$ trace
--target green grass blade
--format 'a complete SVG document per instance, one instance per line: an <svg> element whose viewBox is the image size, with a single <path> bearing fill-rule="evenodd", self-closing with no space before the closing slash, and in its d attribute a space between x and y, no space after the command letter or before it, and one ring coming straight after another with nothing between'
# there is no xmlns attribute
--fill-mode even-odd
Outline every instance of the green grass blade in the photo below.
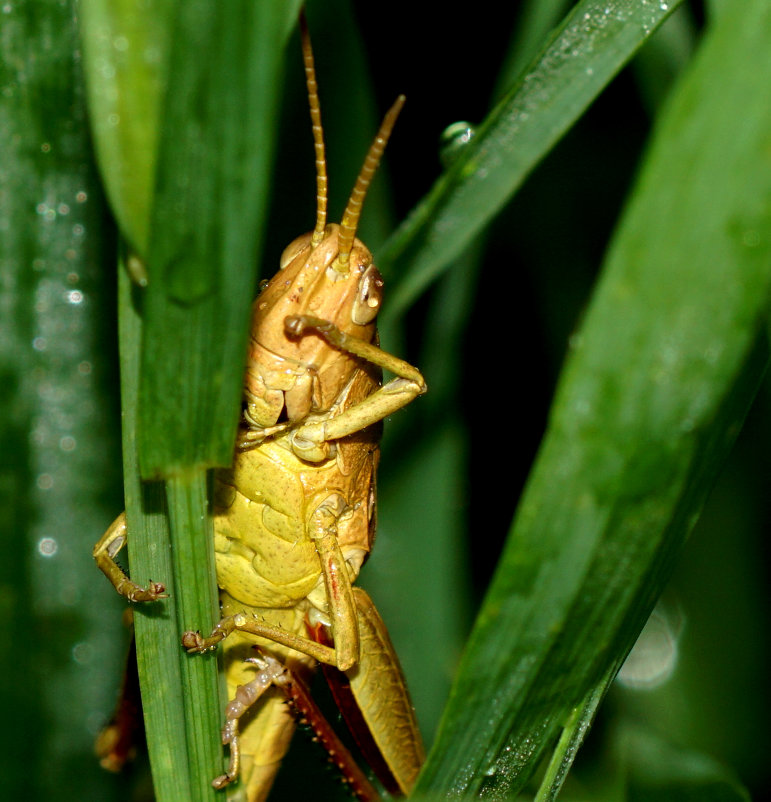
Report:
<svg viewBox="0 0 771 802"><path fill-rule="evenodd" d="M771 272L771 161L768 154L771 108L766 100L771 77L771 9L761 0L737 4L709 34L662 117L644 169L606 261L603 276L560 381L547 432L503 556L466 651L450 701L418 790L458 795L467 792L499 800L521 788L569 716L603 674L618 667L639 632L666 580L743 420L768 361L765 333Z"/></svg>
<svg viewBox="0 0 771 802"><path fill-rule="evenodd" d="M151 0L140 4L133 0L84 0L79 4L81 37L92 133L105 188L122 234L136 252L145 257L147 252L157 156L159 120L167 81L168 59L175 5L174 0Z"/></svg>
<svg viewBox="0 0 771 802"><path fill-rule="evenodd" d="M276 4L267 0L234 2L221 6L198 0L182 3L160 0L138 9L132 0L110 3L86 0L83 17L83 40L93 131L104 179L122 233L146 263L129 259L133 274L150 278L146 300L140 438L140 453L145 477L169 476L189 464L224 465L230 461L237 417L246 333L268 201L285 42L297 18L299 2Z"/></svg>
<svg viewBox="0 0 771 802"><path fill-rule="evenodd" d="M564 15L569 5L569 0L528 0L522 4L518 24L515 28L507 52L506 57L499 73L492 97L497 101L510 89L549 37L550 32L556 27Z"/></svg>
<svg viewBox="0 0 771 802"><path fill-rule="evenodd" d="M569 771L592 723L598 708L616 673L612 671L605 675L597 685L591 689L582 703L573 709L560 735L533 802L554 802L559 795Z"/></svg>
<svg viewBox="0 0 771 802"><path fill-rule="evenodd" d="M176 628L177 658L179 662L192 801L217 799L210 782L221 773L223 753L219 735L225 709L220 699L216 653L192 656L185 653L180 644L180 633L188 629L199 629L208 634L219 619L219 610L213 548L200 549L201 542L209 547L214 541L211 520L200 512L207 508L207 479L204 469L166 481L166 491L173 545L174 585L176 593Z"/></svg>
<svg viewBox="0 0 771 802"><path fill-rule="evenodd" d="M129 532L128 549L132 577L138 582L163 581L170 598L150 604L135 605L134 624L144 720L156 799L160 802L175 802L192 798L184 708L185 703L182 670L183 653L177 621L178 596L175 579L165 495L162 483L144 483L140 481L136 447L139 382L139 360L142 320L137 308L136 288L132 288L126 273L121 271L119 313L121 353L121 382L122 388L125 501ZM216 729L219 721L209 719L208 724Z"/></svg>
<svg viewBox="0 0 771 802"><path fill-rule="evenodd" d="M137 23L133 4L89 7L83 34L91 78L92 118L107 183L124 236L147 258L149 283L144 293L122 286L122 344L125 465L132 573L142 582L152 578L168 584L171 599L138 610L136 626L141 685L157 799L167 800L214 799L211 779L221 772L222 751L218 741L223 707L219 699L215 658L190 658L179 642L184 628L212 629L217 613L211 525L206 516L206 465L230 463L240 392L245 341L270 174L274 123L284 45L296 17L298 4L233 3L223 7L194 2L157 5L143 11L151 18ZM146 474L171 476L166 489L172 533L166 525L164 495L159 486L140 487L137 465L144 461ZM129 109L137 110L136 124L111 130L104 117L118 124ZM136 52L153 62L152 68L137 67ZM136 215L147 221L149 233L129 219Z"/></svg>
<svg viewBox="0 0 771 802"><path fill-rule="evenodd" d="M222 5L196 0L177 5L166 102L160 135L157 178L151 224L142 366L140 453L143 476L172 475L190 465L209 466L230 464L238 416L248 320L257 278L255 269L263 233L261 222L267 212L276 117L285 44L296 17L298 4L243 0Z"/></svg>
<svg viewBox="0 0 771 802"><path fill-rule="evenodd" d="M391 293L385 315L387 321L402 314L412 301L471 241L511 197L530 172L658 26L679 3L630 3L626 0L583 0L569 13L554 36L517 85L513 87L479 127L473 139L386 244L379 257L384 266L399 259L399 275L404 277Z"/></svg>

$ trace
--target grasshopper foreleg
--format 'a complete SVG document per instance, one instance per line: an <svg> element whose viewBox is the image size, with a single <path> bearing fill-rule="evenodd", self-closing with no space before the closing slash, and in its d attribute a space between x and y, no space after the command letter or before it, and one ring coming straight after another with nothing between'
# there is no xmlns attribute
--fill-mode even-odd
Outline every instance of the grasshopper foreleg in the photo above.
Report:
<svg viewBox="0 0 771 802"><path fill-rule="evenodd" d="M274 437L283 433L291 427L291 423L282 423L267 427L254 427L247 416L247 421L251 427L239 432L236 444L236 451L243 451L248 450L258 446L267 439Z"/></svg>
<svg viewBox="0 0 771 802"><path fill-rule="evenodd" d="M427 386L421 373L413 366L373 344L347 334L339 329L334 323L307 315L296 315L285 318L284 324L288 336L298 338L313 332L322 337L332 346L395 374L394 378L378 390L331 419L306 424L299 427L294 436L296 442L306 441L318 444L331 440L339 439L355 433L387 417L427 391Z"/></svg>
<svg viewBox="0 0 771 802"><path fill-rule="evenodd" d="M127 526L124 512L119 515L94 547L93 556L98 566L114 587L118 593L132 602L154 601L166 597L165 586L161 583L149 582L147 587L143 587L130 579L115 561L115 556L125 546L127 538Z"/></svg>

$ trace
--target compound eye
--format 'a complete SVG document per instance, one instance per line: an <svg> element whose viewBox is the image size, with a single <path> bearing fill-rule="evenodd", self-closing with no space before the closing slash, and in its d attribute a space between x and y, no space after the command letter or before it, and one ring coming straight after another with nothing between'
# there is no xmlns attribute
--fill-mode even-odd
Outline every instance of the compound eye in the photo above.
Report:
<svg viewBox="0 0 771 802"><path fill-rule="evenodd" d="M383 281L376 267L373 263L368 267L360 278L357 295L353 305L352 314L352 321L358 325L365 325L371 323L377 316L382 300L382 293Z"/></svg>

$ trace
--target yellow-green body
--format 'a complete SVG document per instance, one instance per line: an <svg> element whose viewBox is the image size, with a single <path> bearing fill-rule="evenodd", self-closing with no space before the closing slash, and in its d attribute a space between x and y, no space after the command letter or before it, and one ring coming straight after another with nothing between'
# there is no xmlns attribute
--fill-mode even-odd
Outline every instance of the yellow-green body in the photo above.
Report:
<svg viewBox="0 0 771 802"><path fill-rule="evenodd" d="M338 253L338 226L328 226L320 243L314 247L308 234L287 247L279 270L255 301L245 382L246 421L232 469L217 471L214 499L215 556L224 619L208 639L189 633L188 649L200 652L223 640L229 699L248 683L255 669L245 661L256 645L300 674L307 674L318 659L346 672L363 715L404 791L411 787L423 758L418 730L399 664L378 614L365 592L351 587L371 549L375 536L376 475L382 419L426 389L419 372L373 345L381 281L368 250L357 240L353 243L349 270L339 275L333 267ZM244 713L235 713L241 776L249 802L264 800L295 725L281 694L272 688ZM310 638L308 626L324 623L333 646L322 646ZM383 366L397 373L397 378L382 388L380 378ZM367 298L371 312L354 312ZM392 688L392 698L382 696L382 688ZM302 330L292 330L291 321L302 323Z"/></svg>
<svg viewBox="0 0 771 802"><path fill-rule="evenodd" d="M319 507L333 498L343 499L347 508L337 521L337 536L351 581L355 580L374 536L374 489L377 448L376 432L368 431L338 442L335 455L319 463L302 462L292 451L287 435L269 440L257 447L237 454L231 470L217 472L214 499L215 554L223 617L243 612L306 639L309 613L328 619L327 596L315 542L309 535L309 525ZM271 688L241 721L241 780L250 802L265 799L296 724L281 692ZM250 682L255 669L244 660L253 655L255 643L303 677L308 675L317 662L313 658L261 637L236 631L223 641L229 699L234 697L237 686ZM349 394L345 394L335 410L343 410ZM363 371L355 383L359 386L368 375Z"/></svg>

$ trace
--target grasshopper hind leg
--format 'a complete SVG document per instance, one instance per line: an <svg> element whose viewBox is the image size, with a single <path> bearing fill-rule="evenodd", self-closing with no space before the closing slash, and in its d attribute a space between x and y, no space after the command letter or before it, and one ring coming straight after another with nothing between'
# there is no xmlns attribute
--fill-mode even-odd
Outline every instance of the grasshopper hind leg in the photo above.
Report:
<svg viewBox="0 0 771 802"><path fill-rule="evenodd" d="M298 663L295 671L265 652L259 652L259 656L239 660L244 670L256 670L248 682L236 686L226 710L226 720L222 732L222 743L230 747L230 760L227 772L214 780L211 785L220 790L240 777L244 799L250 802L262 802L267 798L282 759L287 751L297 720L308 726L327 753L330 762L334 763L354 798L362 802L377 802L380 797L315 703L300 674L308 673L308 664Z"/></svg>

